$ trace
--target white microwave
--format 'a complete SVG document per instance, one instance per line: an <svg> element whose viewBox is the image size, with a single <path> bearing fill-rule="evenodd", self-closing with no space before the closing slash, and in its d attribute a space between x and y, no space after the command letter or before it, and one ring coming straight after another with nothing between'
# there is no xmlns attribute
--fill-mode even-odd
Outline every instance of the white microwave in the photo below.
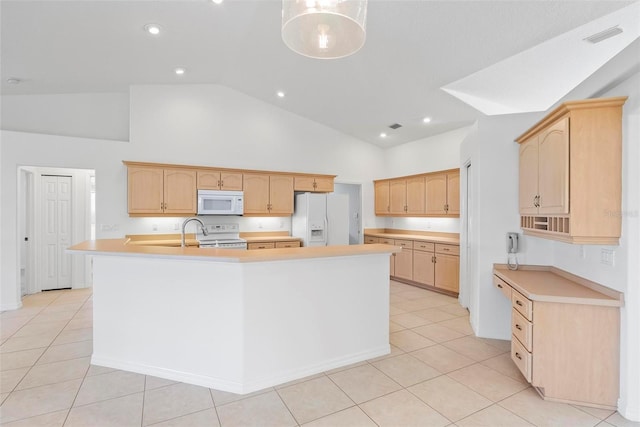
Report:
<svg viewBox="0 0 640 427"><path fill-rule="evenodd" d="M208 190L198 190L198 200L197 215L243 215L243 191L230 191Z"/></svg>

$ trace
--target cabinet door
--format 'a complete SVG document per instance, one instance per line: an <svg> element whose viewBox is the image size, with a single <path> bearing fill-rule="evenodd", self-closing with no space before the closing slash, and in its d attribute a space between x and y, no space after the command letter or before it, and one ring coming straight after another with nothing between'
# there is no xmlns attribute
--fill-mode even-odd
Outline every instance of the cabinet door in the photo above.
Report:
<svg viewBox="0 0 640 427"><path fill-rule="evenodd" d="M459 292L459 257L453 255L435 254L435 271L434 275L436 287L455 292Z"/></svg>
<svg viewBox="0 0 640 427"><path fill-rule="evenodd" d="M216 171L197 171L197 189L218 190L220 187L220 173Z"/></svg>
<svg viewBox="0 0 640 427"><path fill-rule="evenodd" d="M390 206L389 191L389 181L376 181L375 184L375 215L388 215Z"/></svg>
<svg viewBox="0 0 640 427"><path fill-rule="evenodd" d="M128 169L128 212L131 214L159 214L163 213L164 192L163 193L164 183L164 172L162 168L137 167L131 166Z"/></svg>
<svg viewBox="0 0 640 427"><path fill-rule="evenodd" d="M302 191L311 192L315 191L314 182L315 184L314 178L309 176L296 176L294 179L294 191Z"/></svg>
<svg viewBox="0 0 640 427"><path fill-rule="evenodd" d="M548 128L539 135L538 146L538 186L539 204L538 213L543 214L569 214L569 149L568 118L564 118Z"/></svg>
<svg viewBox="0 0 640 427"><path fill-rule="evenodd" d="M269 193L270 199L270 209L269 213L275 215L289 215L293 214L294 208L294 196L293 177L284 175L272 175L270 178L270 189Z"/></svg>
<svg viewBox="0 0 640 427"><path fill-rule="evenodd" d="M406 180L406 207L407 205L406 214L425 214L425 176L410 178Z"/></svg>
<svg viewBox="0 0 640 427"><path fill-rule="evenodd" d="M268 214L269 196L269 174L244 174L243 179L244 203L244 214Z"/></svg>
<svg viewBox="0 0 640 427"><path fill-rule="evenodd" d="M413 280L426 285L434 286L434 268L435 264L433 262L434 253L414 250L413 253Z"/></svg>
<svg viewBox="0 0 640 427"><path fill-rule="evenodd" d="M406 180L402 179L403 180L391 180L389 183L390 207L390 214L406 214Z"/></svg>
<svg viewBox="0 0 640 427"><path fill-rule="evenodd" d="M334 178L328 177L316 177L315 180L315 191L318 192L333 192L334 190Z"/></svg>
<svg viewBox="0 0 640 427"><path fill-rule="evenodd" d="M445 206L447 202L447 175L444 173L442 174L427 175L425 179L426 193L426 214L445 214Z"/></svg>
<svg viewBox="0 0 640 427"><path fill-rule="evenodd" d="M453 173L447 173L447 215L460 215L460 172L455 172Z"/></svg>
<svg viewBox="0 0 640 427"><path fill-rule="evenodd" d="M164 214L181 214L194 215L197 210L197 174L195 170L181 169L164 169L164 203L165 205Z"/></svg>
<svg viewBox="0 0 640 427"><path fill-rule="evenodd" d="M395 267L394 276L400 278L411 280L413 279L413 249L405 249L403 248L401 252L397 253L395 257Z"/></svg>
<svg viewBox="0 0 640 427"><path fill-rule="evenodd" d="M243 191L243 174L239 172L230 172L220 171L220 190L237 191Z"/></svg>
<svg viewBox="0 0 640 427"><path fill-rule="evenodd" d="M520 144L519 151L519 208L520 214L536 214L538 210L536 203L538 192L538 138L535 136Z"/></svg>
<svg viewBox="0 0 640 427"><path fill-rule="evenodd" d="M396 255L394 252L390 257L390 276L395 276L395 263ZM394 243L393 239L385 238L379 238L379 243L385 244L394 245Z"/></svg>

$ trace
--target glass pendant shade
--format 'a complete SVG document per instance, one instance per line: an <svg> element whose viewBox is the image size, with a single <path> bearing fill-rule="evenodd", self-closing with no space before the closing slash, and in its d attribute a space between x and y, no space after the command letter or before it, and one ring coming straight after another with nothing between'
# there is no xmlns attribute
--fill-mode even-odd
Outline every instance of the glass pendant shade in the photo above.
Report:
<svg viewBox="0 0 640 427"><path fill-rule="evenodd" d="M364 44L366 36L366 18L367 0L283 0L282 21L282 37L285 44L294 51L307 57L325 59L332 59L344 57L352 54L359 50Z"/></svg>

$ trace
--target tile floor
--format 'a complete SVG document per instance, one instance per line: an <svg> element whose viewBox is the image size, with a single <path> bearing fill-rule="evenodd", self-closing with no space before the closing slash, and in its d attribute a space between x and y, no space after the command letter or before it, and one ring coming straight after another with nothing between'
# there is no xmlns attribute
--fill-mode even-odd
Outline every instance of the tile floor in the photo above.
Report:
<svg viewBox="0 0 640 427"><path fill-rule="evenodd" d="M89 365L92 348L92 290L54 291L25 297L23 309L1 313L0 360L0 423L4 426L269 426L560 426L639 426L624 419L616 412L542 401L523 379L509 358L509 341L475 338L469 325L468 314L453 298L391 281L390 332L391 354L243 396L148 376Z"/></svg>

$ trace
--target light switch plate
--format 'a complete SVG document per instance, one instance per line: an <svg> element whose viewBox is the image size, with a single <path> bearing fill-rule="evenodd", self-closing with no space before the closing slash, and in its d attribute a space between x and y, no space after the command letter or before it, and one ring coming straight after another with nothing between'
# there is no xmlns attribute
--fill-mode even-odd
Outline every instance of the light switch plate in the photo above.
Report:
<svg viewBox="0 0 640 427"><path fill-rule="evenodd" d="M606 249L604 248L602 249L601 250L601 264L612 266L614 266L615 260L615 251L610 249Z"/></svg>

